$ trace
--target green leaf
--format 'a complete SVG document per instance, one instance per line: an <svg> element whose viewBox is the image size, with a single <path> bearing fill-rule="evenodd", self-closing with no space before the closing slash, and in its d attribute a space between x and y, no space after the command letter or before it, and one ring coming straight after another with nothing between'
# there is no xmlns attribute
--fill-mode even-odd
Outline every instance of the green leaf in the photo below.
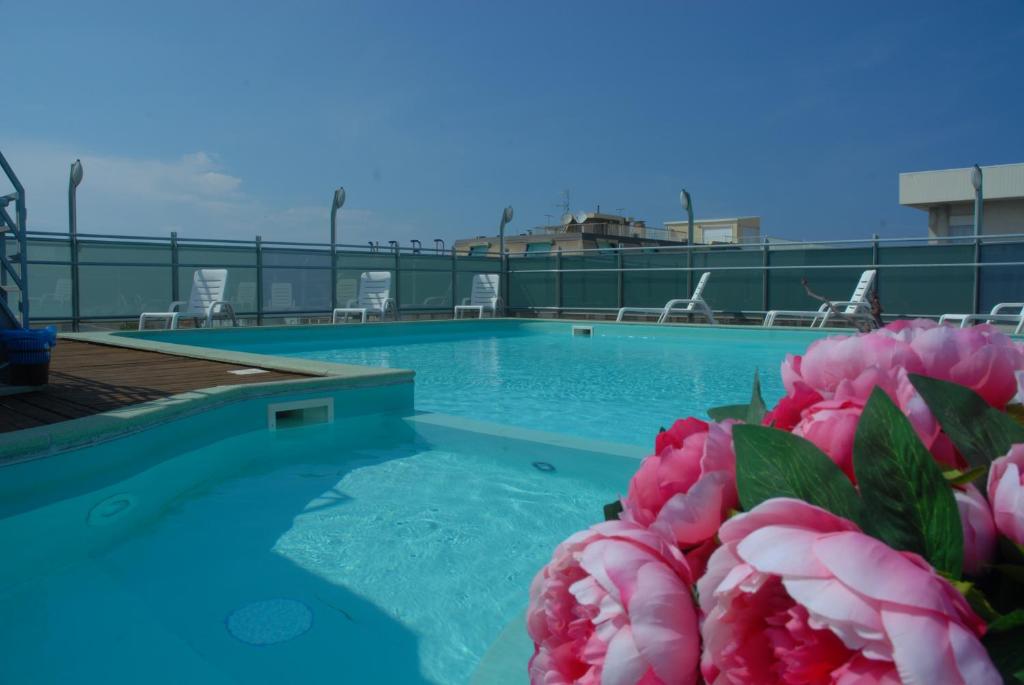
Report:
<svg viewBox="0 0 1024 685"><path fill-rule="evenodd" d="M618 520L623 510L622 504L620 500L615 501L604 505L603 509L605 522L606 521Z"/></svg>
<svg viewBox="0 0 1024 685"><path fill-rule="evenodd" d="M724 421L728 419L733 419L745 421L749 413L749 405L743 404L737 404L735 405L726 405L712 408L708 410L708 416L714 421Z"/></svg>
<svg viewBox="0 0 1024 685"><path fill-rule="evenodd" d="M1014 629L997 632L993 631L986 634L982 641L987 650L992 661L1002 675L1006 683L1024 682L1022 678L1024 671L1024 649L1020 649L1024 642L1024 627L1019 627Z"/></svg>
<svg viewBox="0 0 1024 685"><path fill-rule="evenodd" d="M1019 424L1019 425L1024 426L1024 405L1016 403L1007 405L1006 410L1007 415Z"/></svg>
<svg viewBox="0 0 1024 685"><path fill-rule="evenodd" d="M737 487L741 503L747 512L764 501L775 497L789 497L803 500L860 524L861 520L861 503L850 480L828 457L809 441L784 431L755 425L741 424L733 427L733 437L736 455Z"/></svg>
<svg viewBox="0 0 1024 685"><path fill-rule="evenodd" d="M989 622L988 629L991 632L1004 632L1024 626L1024 609L1017 609L1007 614L999 617Z"/></svg>
<svg viewBox="0 0 1024 685"><path fill-rule="evenodd" d="M982 398L971 390L960 385L923 376L911 374L909 378L956 447L972 466L987 466L993 459L1005 454L1013 443L1024 442L1024 428L1008 415L993 408Z"/></svg>
<svg viewBox="0 0 1024 685"><path fill-rule="evenodd" d="M751 402L748 406L747 414L744 421L749 424L760 425L767 411L762 395L758 372L755 370L752 392Z"/></svg>
<svg viewBox="0 0 1024 685"><path fill-rule="evenodd" d="M863 411L855 433L854 448L854 469L867 516L868 531L895 549L919 553L937 569L959 578L963 559L963 534L958 510L952 490L931 454L920 441L909 421L883 390L875 387Z"/></svg>
<svg viewBox="0 0 1024 685"><path fill-rule="evenodd" d="M943 475L949 485L966 485L976 480L986 473L986 467L974 467L966 471L962 471L954 469L943 471Z"/></svg>
<svg viewBox="0 0 1024 685"><path fill-rule="evenodd" d="M985 596L973 583L966 581L960 581L950 578L950 582L968 602L975 613L987 623L993 622L1003 618L991 605Z"/></svg>

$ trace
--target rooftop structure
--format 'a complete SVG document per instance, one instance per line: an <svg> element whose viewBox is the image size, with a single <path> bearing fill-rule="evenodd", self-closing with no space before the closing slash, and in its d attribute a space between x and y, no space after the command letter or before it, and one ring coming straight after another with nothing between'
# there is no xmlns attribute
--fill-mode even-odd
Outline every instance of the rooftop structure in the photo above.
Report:
<svg viewBox="0 0 1024 685"><path fill-rule="evenodd" d="M636 247L680 242L676 236L667 235L660 229L648 227L645 221L625 216L596 212L581 212L577 214L566 213L561 224L534 228L527 233L505 237L506 250L512 255L527 253L547 253L560 250L565 251L608 248L621 246ZM458 254L499 255L499 237L478 236L474 238L458 239L453 247Z"/></svg>
<svg viewBox="0 0 1024 685"><path fill-rule="evenodd" d="M669 239L681 242L688 242L696 244L727 244L752 243L760 241L760 217L754 216L711 219L700 219L694 221L694 236L688 236L688 224L687 220L665 222L665 228Z"/></svg>
<svg viewBox="0 0 1024 685"><path fill-rule="evenodd" d="M899 177L899 204L928 212L928 230L931 237L951 237L972 235L974 231L974 208L975 190L971 180L972 167L941 170L903 173ZM1024 233L1024 163L980 167L983 174L983 210L982 235L991 235Z"/></svg>

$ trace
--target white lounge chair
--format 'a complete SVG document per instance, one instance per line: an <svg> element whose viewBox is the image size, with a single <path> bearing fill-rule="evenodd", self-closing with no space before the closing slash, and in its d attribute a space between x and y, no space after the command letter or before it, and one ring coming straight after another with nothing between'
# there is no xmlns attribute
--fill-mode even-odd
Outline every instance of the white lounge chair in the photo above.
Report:
<svg viewBox="0 0 1024 685"><path fill-rule="evenodd" d="M702 296L704 290L711 276L711 272L703 272L690 298L674 299L669 301L662 308L634 307L623 307L618 310L616 321L621 322L627 314L649 315L656 314L660 315L656 323L666 323L671 316L683 314L690 315L699 313L706 317L709 323L713 325L716 323L712 311Z"/></svg>
<svg viewBox="0 0 1024 685"><path fill-rule="evenodd" d="M397 311L394 300L390 297L391 272L365 272L361 274L359 282L357 299L350 300L345 308L335 308L332 313L332 324L347 320L350 315L360 315L362 323L365 323L369 314L376 314L382 321L389 306L394 313L397 320Z"/></svg>
<svg viewBox="0 0 1024 685"><path fill-rule="evenodd" d="M943 314L939 320L940 324L959 321L962 329L976 322L983 321L987 323L1002 323L1017 324L1013 334L1020 335L1024 330L1024 303L999 303L987 314ZM1002 313L1008 309L1016 309L1018 313Z"/></svg>
<svg viewBox="0 0 1024 685"><path fill-rule="evenodd" d="M475 313L478 318L482 318L485 311L491 312L492 316L495 316L501 298L499 292L500 274L475 274L472 281L471 297L463 299L463 304L454 306L453 318L463 318L467 312Z"/></svg>
<svg viewBox="0 0 1024 685"><path fill-rule="evenodd" d="M876 270L871 269L863 272L849 301L830 303L837 309L842 307L844 315L855 319L860 318L870 318L871 312L868 297L874 284ZM794 318L812 318L811 327L824 328L834 311L827 303L823 303L817 310L772 310L767 312L763 323L764 327L772 327L779 316Z"/></svg>
<svg viewBox="0 0 1024 685"><path fill-rule="evenodd" d="M169 329L177 329L180 318L192 318L203 321L204 325L210 327L215 318L230 318L233 325L237 326L237 320L232 305L224 299L227 285L228 269L200 269L194 272L191 294L188 301L175 301L170 304L167 311L142 313L139 318L139 330L144 330L146 321L152 319L169 321Z"/></svg>

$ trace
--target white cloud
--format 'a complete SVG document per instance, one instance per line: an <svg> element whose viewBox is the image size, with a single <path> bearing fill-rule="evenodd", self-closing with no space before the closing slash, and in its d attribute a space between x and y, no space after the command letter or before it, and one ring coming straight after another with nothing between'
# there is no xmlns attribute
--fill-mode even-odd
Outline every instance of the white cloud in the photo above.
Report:
<svg viewBox="0 0 1024 685"><path fill-rule="evenodd" d="M275 206L245 192L243 179L229 172L215 154L198 150L173 159L146 159L83 153L84 180L78 194L78 226L81 233L140 235L165 235L174 230L182 237L244 239L260 234L267 240L322 242L328 241L329 211L326 203L322 206ZM8 144L3 151L27 190L30 230L67 231L67 189L69 165L77 156L70 147L37 142ZM387 221L370 210L347 206L340 215L340 243L365 244L369 239L384 242L393 237L403 238L413 234L413 226Z"/></svg>

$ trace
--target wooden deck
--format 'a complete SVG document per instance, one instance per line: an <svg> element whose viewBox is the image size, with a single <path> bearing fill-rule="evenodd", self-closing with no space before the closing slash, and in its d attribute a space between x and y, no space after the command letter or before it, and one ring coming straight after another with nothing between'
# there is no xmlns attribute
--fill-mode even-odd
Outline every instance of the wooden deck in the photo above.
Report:
<svg viewBox="0 0 1024 685"><path fill-rule="evenodd" d="M0 433L40 426L91 415L188 391L223 385L235 385L301 378L299 374L271 371L250 375L236 375L228 372L249 367L110 346L66 340L61 340L53 350L48 385L36 391L0 396Z"/></svg>

